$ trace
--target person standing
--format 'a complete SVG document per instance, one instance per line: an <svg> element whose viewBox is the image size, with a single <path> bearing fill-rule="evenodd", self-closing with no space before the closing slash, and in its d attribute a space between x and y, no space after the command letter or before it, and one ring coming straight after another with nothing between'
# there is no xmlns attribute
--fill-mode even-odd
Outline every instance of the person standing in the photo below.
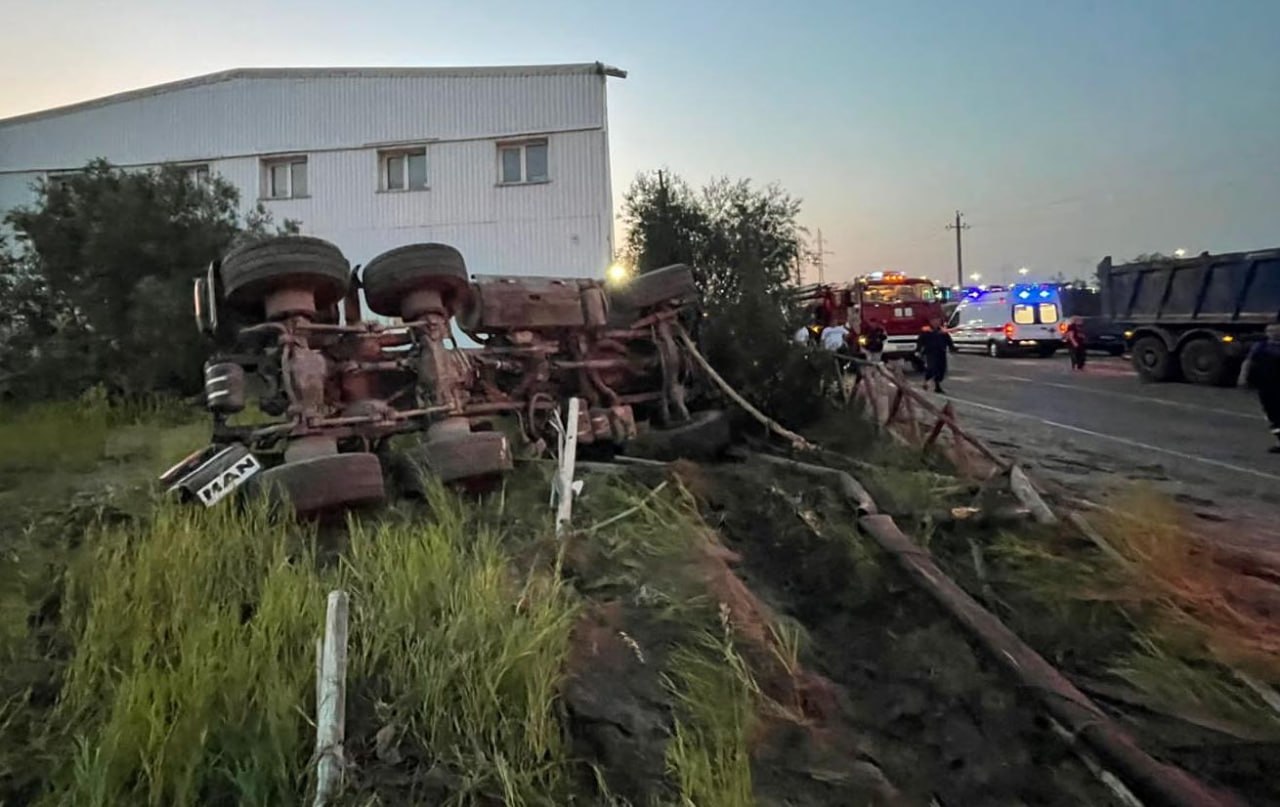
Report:
<svg viewBox="0 0 1280 807"><path fill-rule="evenodd" d="M833 353L842 351L846 347L845 343L848 332L848 328L843 325L833 325L823 329L821 333L821 344L824 349Z"/></svg>
<svg viewBox="0 0 1280 807"><path fill-rule="evenodd" d="M881 363L884 347L887 341L887 332L877 319L871 319L868 324L865 334L865 348L869 360L873 363Z"/></svg>
<svg viewBox="0 0 1280 807"><path fill-rule="evenodd" d="M1073 370L1084 370L1087 356L1087 336L1084 330L1082 317L1074 316L1070 318L1064 336L1069 353Z"/></svg>
<svg viewBox="0 0 1280 807"><path fill-rule="evenodd" d="M1269 422L1271 433L1276 442L1267 451L1280 454L1280 323L1267 325L1265 333L1266 338L1252 347L1242 368L1239 380L1241 384L1251 386L1257 391L1260 403Z"/></svg>
<svg viewBox="0 0 1280 807"><path fill-rule="evenodd" d="M939 320L933 320L930 324L926 325L917 339L917 350L922 357L925 365L925 380L924 385L927 390L930 380L934 385L934 391L940 394L945 394L941 384L946 375L948 366L948 354L957 350L950 334L943 329Z"/></svg>

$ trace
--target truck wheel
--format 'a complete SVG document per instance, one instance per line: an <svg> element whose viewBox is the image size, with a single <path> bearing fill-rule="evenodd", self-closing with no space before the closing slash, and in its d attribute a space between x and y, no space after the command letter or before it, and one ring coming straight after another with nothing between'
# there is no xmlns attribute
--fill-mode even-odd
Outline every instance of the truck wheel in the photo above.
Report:
<svg viewBox="0 0 1280 807"><path fill-rule="evenodd" d="M987 355L992 358L1000 358L1005 356L1006 352L1003 346L994 341L989 341L987 347Z"/></svg>
<svg viewBox="0 0 1280 807"><path fill-rule="evenodd" d="M1143 380L1159 382L1172 381L1175 375L1175 364L1171 355L1163 340L1156 336L1144 336L1135 341L1132 350L1132 363L1137 373Z"/></svg>
<svg viewBox="0 0 1280 807"><path fill-rule="evenodd" d="M1226 378L1228 364L1222 347L1216 340L1209 338L1197 338L1184 345L1180 352L1180 364L1183 375L1190 382L1204 385L1221 386Z"/></svg>
<svg viewBox="0 0 1280 807"><path fill-rule="evenodd" d="M261 472L256 479L258 489L273 497L279 497L289 502L299 516L309 516L353 506L381 502L386 498L382 470L378 457L370 453L347 453L313 457L283 464Z"/></svg>
<svg viewBox="0 0 1280 807"><path fill-rule="evenodd" d="M626 449L628 453L665 460L686 459L711 459L719 455L732 442L729 420L722 410L708 410L694 413L689 420L669 427L652 429L628 443Z"/></svg>
<svg viewBox="0 0 1280 807"><path fill-rule="evenodd" d="M401 308L404 296L419 289L434 289L439 291L448 313L452 315L470 299L469 277L462 254L452 246L436 243L419 243L392 249L377 256L366 265L361 276L366 301L372 311L385 316L402 316Z"/></svg>
<svg viewBox="0 0 1280 807"><path fill-rule="evenodd" d="M675 264L637 276L624 286L611 293L610 298L613 306L621 310L634 311L650 307L669 300L694 297L698 294L691 270L685 264Z"/></svg>
<svg viewBox="0 0 1280 807"><path fill-rule="evenodd" d="M441 481L447 483L464 480L494 477L510 470L513 466L512 455L506 435L500 432L473 432L425 442L422 450L426 465Z"/></svg>
<svg viewBox="0 0 1280 807"><path fill-rule="evenodd" d="M220 273L225 296L230 304L242 309L255 310L262 306L267 296L282 289L294 289L313 292L316 309L324 309L338 302L346 293L350 280L350 266L339 249L328 241L313 237L292 235L272 238L247 244L232 250L221 262Z"/></svg>

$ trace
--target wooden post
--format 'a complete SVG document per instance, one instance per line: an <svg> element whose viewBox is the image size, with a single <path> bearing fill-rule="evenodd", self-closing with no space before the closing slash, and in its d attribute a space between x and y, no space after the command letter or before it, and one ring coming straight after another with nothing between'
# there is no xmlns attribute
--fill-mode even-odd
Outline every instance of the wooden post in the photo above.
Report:
<svg viewBox="0 0 1280 807"><path fill-rule="evenodd" d="M890 425L896 418L899 410L906 395L905 390L900 386L897 387L887 416L885 422L886 426Z"/></svg>
<svg viewBox="0 0 1280 807"><path fill-rule="evenodd" d="M921 443L920 425L917 418L912 396L907 395L904 402L905 410L906 425L910 439L915 444Z"/></svg>
<svg viewBox="0 0 1280 807"><path fill-rule="evenodd" d="M343 744L345 732L345 677L346 673L349 602L347 592L336 590L328 594L325 630L318 688L316 749L317 763L317 787L314 807L322 807L335 797L340 789L343 763Z"/></svg>
<svg viewBox="0 0 1280 807"><path fill-rule="evenodd" d="M1058 520L1056 516L1040 496L1021 467L1015 464L1010 470L1010 486L1013 493L1031 512L1034 519L1041 524L1055 524Z"/></svg>
<svg viewBox="0 0 1280 807"><path fill-rule="evenodd" d="M946 419L940 416L932 427L923 444L923 449L926 450L930 449L939 436L946 423Z"/></svg>
<svg viewBox="0 0 1280 807"><path fill-rule="evenodd" d="M563 537L571 524L574 477L580 412L580 399L574 397L569 399L568 405L567 420L564 424L560 442L560 455L558 459L558 472L556 484L557 505L555 519L556 536Z"/></svg>

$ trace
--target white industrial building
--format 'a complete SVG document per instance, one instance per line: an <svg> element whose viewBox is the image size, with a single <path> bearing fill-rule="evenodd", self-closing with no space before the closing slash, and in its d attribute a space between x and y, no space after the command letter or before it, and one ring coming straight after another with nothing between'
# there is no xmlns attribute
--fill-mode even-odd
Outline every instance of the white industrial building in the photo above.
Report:
<svg viewBox="0 0 1280 807"><path fill-rule="evenodd" d="M597 276L612 260L612 212L606 98L607 78L626 76L620 69L594 64L457 68L308 69L235 69L0 120L0 213L33 200L33 183L79 169L96 157L128 169L174 163L187 167L196 178L217 174L238 186L245 211L261 201L277 220L297 219L304 232L334 241L353 264L362 264L386 249L413 242L438 241L458 247L474 273Z"/></svg>

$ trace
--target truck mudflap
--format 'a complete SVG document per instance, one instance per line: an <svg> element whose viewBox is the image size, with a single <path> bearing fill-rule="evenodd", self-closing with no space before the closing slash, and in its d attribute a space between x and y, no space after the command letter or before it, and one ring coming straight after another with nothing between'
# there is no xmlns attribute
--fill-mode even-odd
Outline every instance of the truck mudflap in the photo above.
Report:
<svg viewBox="0 0 1280 807"><path fill-rule="evenodd" d="M215 446L197 451L170 469L160 478L162 483L169 484L168 492L185 500L197 500L206 507L212 507L225 498L263 469L261 463L244 445L237 443L220 448Z"/></svg>

